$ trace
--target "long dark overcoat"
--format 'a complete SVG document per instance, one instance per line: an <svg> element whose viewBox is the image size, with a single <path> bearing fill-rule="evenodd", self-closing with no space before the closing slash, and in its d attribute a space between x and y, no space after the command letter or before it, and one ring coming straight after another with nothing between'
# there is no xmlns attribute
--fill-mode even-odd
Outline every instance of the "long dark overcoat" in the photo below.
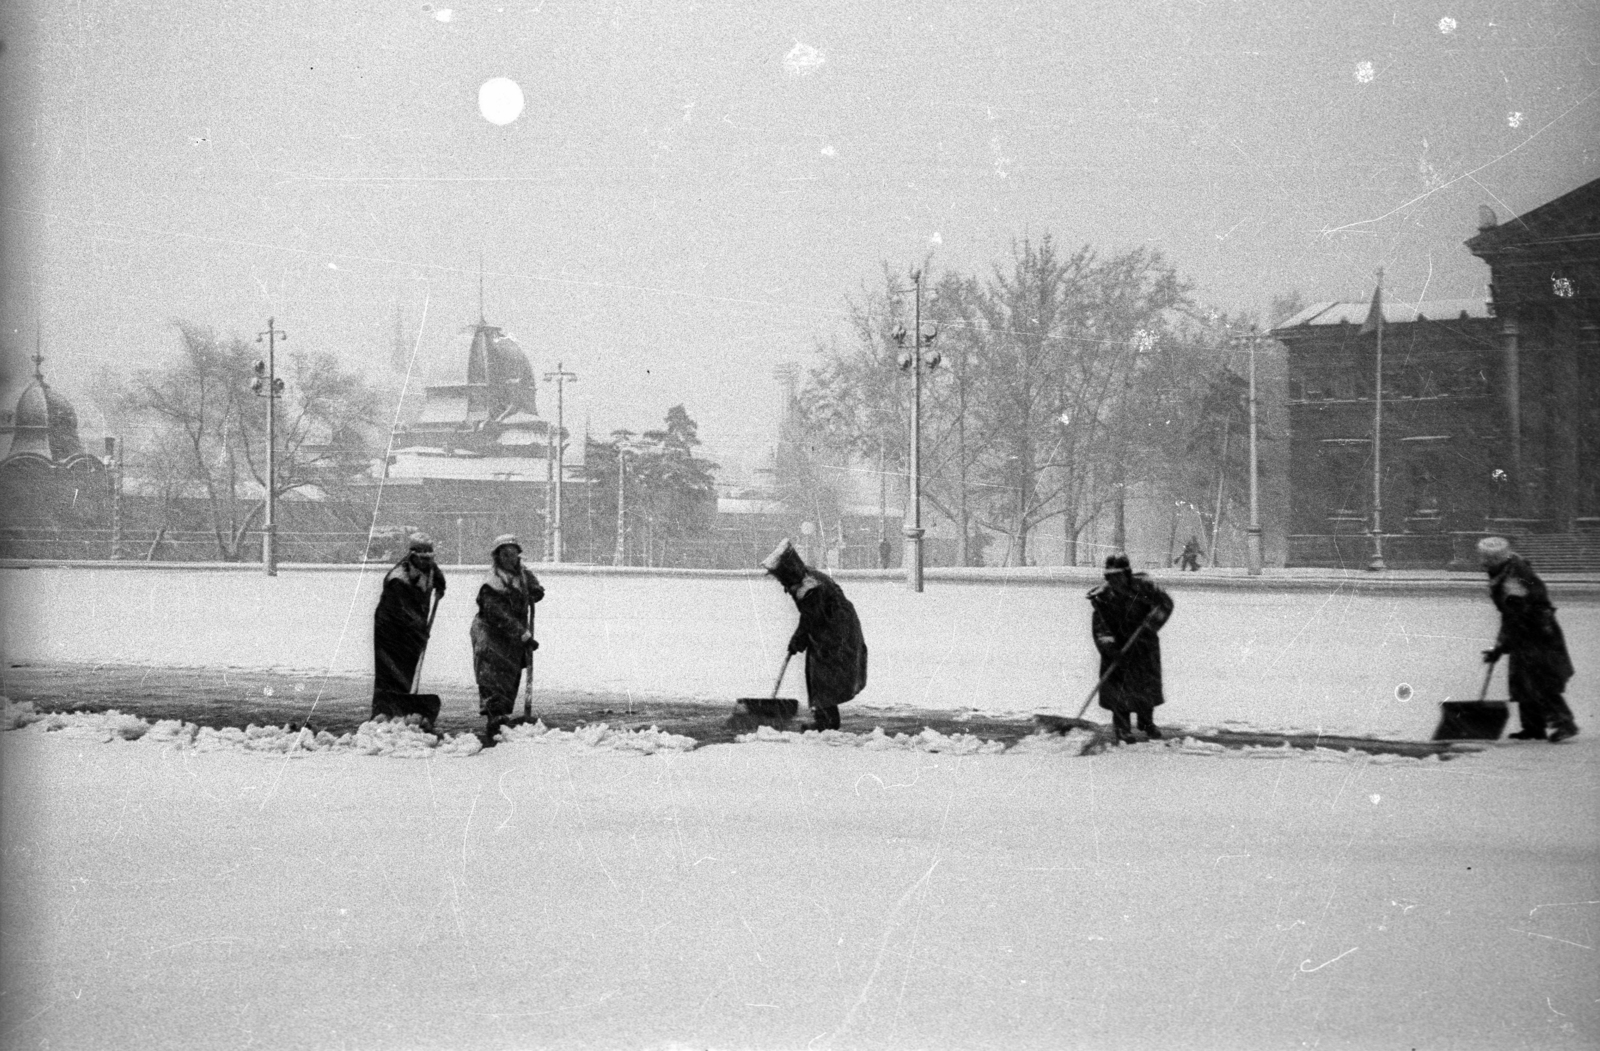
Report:
<svg viewBox="0 0 1600 1051"><path fill-rule="evenodd" d="M446 586L444 572L434 565L426 573L414 565L409 555L391 568L384 579L381 594L374 616L374 714L378 714L388 697L411 692L417 666L429 638L428 612L430 595L436 591L442 600Z"/></svg>
<svg viewBox="0 0 1600 1051"><path fill-rule="evenodd" d="M542 600L544 591L536 576L524 566L519 577L506 574L492 566L477 594L478 611L470 628L475 674L480 696L480 713L498 717L509 715L514 709L522 671L529 663L531 651L522 641L522 634L529 629L531 605Z"/></svg>
<svg viewBox="0 0 1600 1051"><path fill-rule="evenodd" d="M1509 657L1509 687L1512 700L1520 703L1557 704L1574 669L1545 584L1524 558L1513 553L1507 561L1489 574L1491 599L1502 617L1495 647Z"/></svg>
<svg viewBox="0 0 1600 1051"><path fill-rule="evenodd" d="M1142 574L1133 574L1126 586L1114 586L1108 582L1091 590L1087 595L1092 607L1092 629L1096 646L1100 654L1100 674L1104 676L1142 623L1149 617L1150 623L1139 635L1103 684L1098 695L1099 707L1113 711L1135 711L1144 706L1152 708L1164 704L1159 630L1173 612L1173 601L1167 593Z"/></svg>
<svg viewBox="0 0 1600 1051"><path fill-rule="evenodd" d="M809 702L812 707L837 706L855 698L867 684L868 651L857 612L838 584L825 573L807 568L798 581L786 588L796 605L801 617L788 645L789 654L806 653L805 674Z"/></svg>

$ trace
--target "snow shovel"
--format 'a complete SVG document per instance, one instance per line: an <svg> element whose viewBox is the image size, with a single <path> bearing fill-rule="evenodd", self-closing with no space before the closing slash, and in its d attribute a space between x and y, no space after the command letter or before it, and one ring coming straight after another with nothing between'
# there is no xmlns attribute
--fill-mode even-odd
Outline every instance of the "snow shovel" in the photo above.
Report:
<svg viewBox="0 0 1600 1051"><path fill-rule="evenodd" d="M521 716L507 718L501 726L508 727L531 724L534 720L531 706L533 682L533 653L531 648L527 655L527 666L523 694L523 711ZM531 638L535 625L535 609L530 597L527 626Z"/></svg>
<svg viewBox="0 0 1600 1051"><path fill-rule="evenodd" d="M532 647L535 623L535 607L530 594L528 613L528 629L530 637L530 649L528 655L528 664L525 681L523 712L523 721L528 722L533 722L531 707L533 676L533 652Z"/></svg>
<svg viewBox="0 0 1600 1051"><path fill-rule="evenodd" d="M1116 670L1134 643L1150 625L1158 609L1152 609L1136 629L1087 695L1076 716L1071 718L1045 714L1036 715L1034 720L1053 732L1064 733L1073 729L1086 730L1096 735L1097 741L1089 743L1089 748L1099 741L1108 739L1112 733L1112 728L1098 722L1085 719L1084 715L1088 707L1105 683Z"/></svg>
<svg viewBox="0 0 1600 1051"><path fill-rule="evenodd" d="M426 640L419 657L406 703L410 711L421 716L430 730L434 727L442 707L442 700L439 695L418 693L427 646ZM438 591L432 591L430 597L430 607L428 620L429 639L438 605Z"/></svg>
<svg viewBox="0 0 1600 1051"><path fill-rule="evenodd" d="M421 717L427 728L432 729L442 708L442 700L439 695L419 693L421 674L428 641L424 641L409 690L404 693L389 690L375 695L373 713L374 717L381 714L393 719L401 719L414 714ZM427 623L430 635L437 607L437 592L431 596L431 605Z"/></svg>
<svg viewBox="0 0 1600 1051"><path fill-rule="evenodd" d="M1441 703L1441 718L1432 736L1432 741L1467 740L1498 740L1508 720L1510 707L1506 701L1489 701L1485 699L1498 657L1487 668L1479 700L1473 701L1446 701Z"/></svg>
<svg viewBox="0 0 1600 1051"><path fill-rule="evenodd" d="M786 653L769 696L737 698L736 704L745 711L735 713L734 719L746 721L753 719L755 725L768 725L780 727L793 718L798 711L799 703L797 699L777 696L787 669L793 655Z"/></svg>

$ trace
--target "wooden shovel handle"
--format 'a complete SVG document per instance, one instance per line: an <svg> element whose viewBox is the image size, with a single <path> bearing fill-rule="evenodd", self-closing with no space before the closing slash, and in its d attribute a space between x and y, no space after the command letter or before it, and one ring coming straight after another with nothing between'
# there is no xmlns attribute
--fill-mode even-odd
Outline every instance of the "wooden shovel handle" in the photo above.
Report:
<svg viewBox="0 0 1600 1051"><path fill-rule="evenodd" d="M415 694L419 691L422 669L428 642L425 638L422 650L419 654L410 693ZM438 603L438 591L430 591L430 609L427 623L430 638Z"/></svg>
<svg viewBox="0 0 1600 1051"><path fill-rule="evenodd" d="M1488 662L1488 666L1481 691L1479 701L1481 702L1486 699L1489 685L1496 665L1498 661L1498 656L1494 661Z"/></svg>
<svg viewBox="0 0 1600 1051"><path fill-rule="evenodd" d="M772 689L771 698L776 698L788 666L793 655L791 654L786 654L780 668Z"/></svg>

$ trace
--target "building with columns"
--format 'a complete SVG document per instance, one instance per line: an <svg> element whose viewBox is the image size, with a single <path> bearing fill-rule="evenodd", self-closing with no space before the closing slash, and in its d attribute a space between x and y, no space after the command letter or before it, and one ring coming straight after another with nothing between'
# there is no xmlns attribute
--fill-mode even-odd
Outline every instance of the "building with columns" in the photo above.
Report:
<svg viewBox="0 0 1600 1051"><path fill-rule="evenodd" d="M1512 494L1508 514L1518 529L1532 533L1556 533L1600 527L1600 180L1595 180L1520 216L1501 222L1487 205L1480 209L1479 233L1465 243L1470 251L1488 264L1499 360L1498 393L1505 424L1505 453Z"/></svg>
<svg viewBox="0 0 1600 1051"><path fill-rule="evenodd" d="M1391 568L1477 565L1471 551L1478 538L1490 533L1508 534L1545 569L1600 569L1600 184L1599 179L1503 224L1487 206L1480 211L1479 232L1465 244L1491 268L1488 299L1384 304L1380 519L1386 565ZM1289 350L1290 476L1292 480L1288 565L1366 567L1373 555L1375 393L1378 388L1376 334L1361 332L1369 303L1317 303L1279 325L1272 333Z"/></svg>

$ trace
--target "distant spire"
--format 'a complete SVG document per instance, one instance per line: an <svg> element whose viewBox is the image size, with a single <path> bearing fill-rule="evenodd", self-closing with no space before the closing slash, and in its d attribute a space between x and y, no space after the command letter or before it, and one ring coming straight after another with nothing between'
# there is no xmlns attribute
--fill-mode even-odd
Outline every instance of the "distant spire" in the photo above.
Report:
<svg viewBox="0 0 1600 1051"><path fill-rule="evenodd" d="M486 317L484 305L484 256L481 247L479 254L480 258L479 275L480 325L486 324Z"/></svg>
<svg viewBox="0 0 1600 1051"><path fill-rule="evenodd" d="M36 352L32 359L35 365L35 378L42 382L43 381L42 370L42 363L43 359L42 350L42 321L36 318Z"/></svg>

